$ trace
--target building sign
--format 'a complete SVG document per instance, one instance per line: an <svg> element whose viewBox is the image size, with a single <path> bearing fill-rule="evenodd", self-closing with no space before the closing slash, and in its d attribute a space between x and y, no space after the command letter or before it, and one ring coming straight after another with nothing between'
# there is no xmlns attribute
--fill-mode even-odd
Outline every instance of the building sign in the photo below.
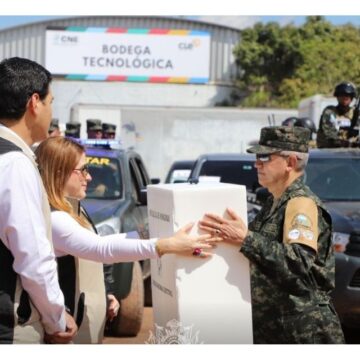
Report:
<svg viewBox="0 0 360 360"><path fill-rule="evenodd" d="M46 67L52 74L63 76L70 79L116 81L183 83L207 83L209 79L210 53L210 34L206 32L183 30L143 29L68 27L66 28L47 28L46 33Z"/></svg>

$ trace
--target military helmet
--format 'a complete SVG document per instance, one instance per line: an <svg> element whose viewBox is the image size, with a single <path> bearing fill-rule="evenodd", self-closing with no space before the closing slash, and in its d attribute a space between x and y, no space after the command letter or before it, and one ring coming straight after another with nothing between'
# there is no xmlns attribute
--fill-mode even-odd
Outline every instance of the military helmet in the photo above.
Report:
<svg viewBox="0 0 360 360"><path fill-rule="evenodd" d="M335 87L334 96L337 97L342 95L349 96L352 98L356 97L356 91L355 87L352 83L348 82L341 82Z"/></svg>
<svg viewBox="0 0 360 360"><path fill-rule="evenodd" d="M301 127L309 129L311 133L310 134L310 138L312 138L312 134L315 133L316 133L316 127L314 123L310 118L305 117L303 118L298 118L294 124L294 126L299 127Z"/></svg>
<svg viewBox="0 0 360 360"><path fill-rule="evenodd" d="M294 126L294 123L299 119L296 117L290 117L288 118L287 118L283 121L281 125L284 126Z"/></svg>

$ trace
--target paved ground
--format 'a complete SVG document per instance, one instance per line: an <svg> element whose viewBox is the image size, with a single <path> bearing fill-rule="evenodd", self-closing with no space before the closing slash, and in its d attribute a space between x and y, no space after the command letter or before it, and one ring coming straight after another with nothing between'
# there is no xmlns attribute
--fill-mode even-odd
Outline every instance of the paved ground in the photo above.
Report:
<svg viewBox="0 0 360 360"><path fill-rule="evenodd" d="M142 327L139 333L136 337L123 337L119 338L115 337L105 337L103 343L106 344L145 344L149 339L151 330L153 333L153 311L152 307L145 307L144 312L144 316L143 320ZM347 344L360 344L360 331L352 329L346 329L346 340Z"/></svg>

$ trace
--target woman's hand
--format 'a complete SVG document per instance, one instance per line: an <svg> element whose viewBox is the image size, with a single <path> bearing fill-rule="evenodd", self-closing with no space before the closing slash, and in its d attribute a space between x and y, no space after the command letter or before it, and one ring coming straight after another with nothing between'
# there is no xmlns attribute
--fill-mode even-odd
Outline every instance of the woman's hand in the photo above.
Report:
<svg viewBox="0 0 360 360"><path fill-rule="evenodd" d="M241 246L247 234L247 228L245 224L242 220L236 213L233 209L228 208L226 211L230 218L230 221L217 215L208 213L205 214L204 219L199 222L199 227L203 230L210 234L219 237L226 242Z"/></svg>
<svg viewBox="0 0 360 360"><path fill-rule="evenodd" d="M203 251L203 249L210 249L214 247L216 242L221 241L221 237L210 236L212 235L208 234L197 236L190 236L189 234L194 224L190 223L185 226L175 233L172 237L168 238L159 239L156 244L156 247L160 256L164 254L192 255L205 258L212 255L212 252Z"/></svg>

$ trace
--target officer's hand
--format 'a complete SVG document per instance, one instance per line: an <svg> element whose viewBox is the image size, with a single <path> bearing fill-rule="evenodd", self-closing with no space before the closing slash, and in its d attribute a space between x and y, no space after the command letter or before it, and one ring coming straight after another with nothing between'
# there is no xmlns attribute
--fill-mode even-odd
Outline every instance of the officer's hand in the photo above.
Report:
<svg viewBox="0 0 360 360"><path fill-rule="evenodd" d="M226 242L241 246L247 234L247 228L245 224L235 211L229 208L228 207L227 212L230 218L229 220L221 217L215 214L206 213L203 219L199 223L199 227L203 230L215 236L215 235L220 237Z"/></svg>

